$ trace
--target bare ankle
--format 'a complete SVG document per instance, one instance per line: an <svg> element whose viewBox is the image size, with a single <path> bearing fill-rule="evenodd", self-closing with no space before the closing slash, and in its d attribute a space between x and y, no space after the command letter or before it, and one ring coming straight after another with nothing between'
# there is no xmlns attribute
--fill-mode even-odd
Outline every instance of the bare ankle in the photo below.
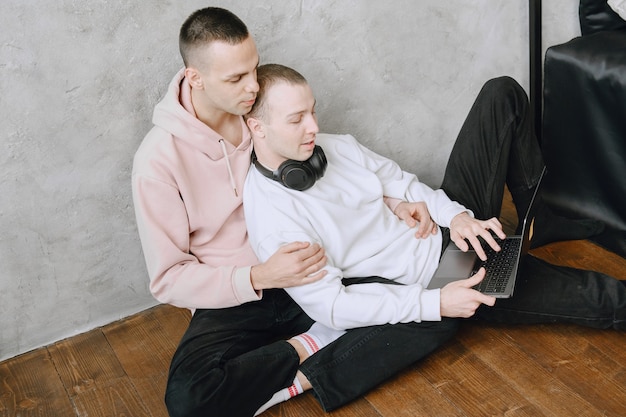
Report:
<svg viewBox="0 0 626 417"><path fill-rule="evenodd" d="M300 364L309 357L309 354L301 342L296 339L290 339L286 342L292 345L296 351L298 355L300 360L299 362ZM300 374L299 370L298 373Z"/></svg>
<svg viewBox="0 0 626 417"><path fill-rule="evenodd" d="M300 383L303 389L303 391L306 391L313 388L311 384L307 378L301 371L297 371L296 377Z"/></svg>

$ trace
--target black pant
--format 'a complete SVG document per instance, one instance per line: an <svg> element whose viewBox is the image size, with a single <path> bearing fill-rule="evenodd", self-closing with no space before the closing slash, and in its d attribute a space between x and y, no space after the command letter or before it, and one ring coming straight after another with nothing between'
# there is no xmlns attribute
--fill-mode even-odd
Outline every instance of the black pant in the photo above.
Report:
<svg viewBox="0 0 626 417"><path fill-rule="evenodd" d="M186 416L251 416L278 390L292 384L299 365L298 353L284 340L309 329L313 322L291 299L283 290L264 290L262 300L224 309L198 310L193 315L189 326L182 339L171 363L165 401L171 417Z"/></svg>
<svg viewBox="0 0 626 417"><path fill-rule="evenodd" d="M307 331L313 322L283 290L267 290L261 301L226 309L196 311L172 361L166 395L166 403L170 416L216 416L249 417L277 391L292 384L299 364L299 358L292 346L284 341L292 336ZM316 395L327 412L362 395L389 377L430 353L453 335L457 328L457 321L447 319L440 322L430 322L377 326L348 330L346 334L305 361L300 368L312 384Z"/></svg>
<svg viewBox="0 0 626 417"><path fill-rule="evenodd" d="M476 218L486 219L500 216L505 182L512 195L519 217L523 216L544 165L538 143L531 129L528 101L524 90L513 80L507 77L491 80L485 84L465 121L451 154L446 170L442 186L450 198L473 210ZM568 322L598 328L611 328L626 330L626 287L612 277L596 272L556 266L528 255L522 260L520 280L516 283L515 297L497 300L495 307L481 306L474 318L503 323L535 323Z"/></svg>

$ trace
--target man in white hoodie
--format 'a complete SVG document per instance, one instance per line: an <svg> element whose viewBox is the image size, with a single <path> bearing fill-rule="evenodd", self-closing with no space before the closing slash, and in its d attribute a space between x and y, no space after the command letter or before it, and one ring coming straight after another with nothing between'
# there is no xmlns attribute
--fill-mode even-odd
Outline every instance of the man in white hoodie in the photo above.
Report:
<svg viewBox="0 0 626 417"><path fill-rule="evenodd" d="M449 238L465 251L470 243L482 259L486 259L477 237L482 237L495 251L500 248L490 233L505 237L498 219L506 181L519 213L525 213L543 168L541 154L531 129L526 93L512 78L502 77L488 81L479 94L463 126L449 160L441 190L434 190L419 182L415 175L401 170L396 163L363 147L352 136L319 134L313 92L303 76L288 67L272 64L258 67L257 76L260 88L255 105L246 117L254 142L253 164L244 186L244 208L251 244L261 260L292 239L324 245L328 257L327 274L318 281L285 290L317 322L334 329L350 329L342 339L371 326L393 323L397 326L438 322L446 318L471 317L505 323L537 323L568 322L593 327L626 330L626 288L620 281L600 273L554 266L531 256L524 257L514 298L497 301L471 288L484 277L484 271L439 289L426 290ZM410 229L392 213L384 202L384 196L411 201L425 201L432 217L443 229L425 239L416 239ZM311 382L316 382L315 369L307 360L300 368ZM370 364L364 363L350 371L355 380ZM398 348L399 356L411 352L411 347ZM446 193L451 193L460 204L450 199Z"/></svg>
<svg viewBox="0 0 626 417"><path fill-rule="evenodd" d="M356 398L389 376L433 350L455 332L455 322L428 323L420 333L409 332L410 326L386 326L343 337L308 360L311 382L299 371L300 364L339 334L318 332L311 328L313 322L282 289L314 282L325 275L326 256L319 245L296 241L280 248L263 263L259 262L248 241L242 205L242 186L250 165L251 138L242 117L254 104L258 90L256 71L259 60L255 44L244 23L229 11L218 8L206 8L193 13L180 28L180 47L185 67L174 77L163 100L156 106L153 117L154 127L146 136L135 155L132 180L133 196L138 227L150 279L150 289L158 301L193 310L192 320L172 360L166 393L166 402L170 416L251 416L268 406L312 387L326 410L330 410ZM410 223L422 218L418 235L428 235L430 219L422 206L390 201L398 213ZM411 352L400 356L396 349L412 345Z"/></svg>

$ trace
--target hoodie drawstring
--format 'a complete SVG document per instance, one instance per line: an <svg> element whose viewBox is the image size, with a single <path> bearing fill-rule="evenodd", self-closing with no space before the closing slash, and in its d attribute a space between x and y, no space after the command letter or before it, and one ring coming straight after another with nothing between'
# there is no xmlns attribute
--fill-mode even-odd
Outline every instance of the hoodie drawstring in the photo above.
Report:
<svg viewBox="0 0 626 417"><path fill-rule="evenodd" d="M220 139L219 141L224 155L228 172L230 180L231 186L233 189L236 197L238 197L237 189L228 156L226 147L224 141L225 143L224 139Z"/></svg>

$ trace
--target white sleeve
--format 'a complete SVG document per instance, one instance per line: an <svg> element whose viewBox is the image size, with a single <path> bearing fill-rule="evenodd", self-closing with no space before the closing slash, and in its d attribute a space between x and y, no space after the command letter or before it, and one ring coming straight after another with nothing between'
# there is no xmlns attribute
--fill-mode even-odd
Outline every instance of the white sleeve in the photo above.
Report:
<svg viewBox="0 0 626 417"><path fill-rule="evenodd" d="M423 183L419 181L416 175L402 170L398 164L392 160L377 154L355 141L360 150L363 159L362 163L369 169L377 175L383 185L384 195L388 197L400 199L405 201L416 202L424 201L427 205L430 213L434 221L441 226L448 227L453 217L462 212L467 212L473 216L473 213L460 204L451 200L442 189L435 190Z"/></svg>

